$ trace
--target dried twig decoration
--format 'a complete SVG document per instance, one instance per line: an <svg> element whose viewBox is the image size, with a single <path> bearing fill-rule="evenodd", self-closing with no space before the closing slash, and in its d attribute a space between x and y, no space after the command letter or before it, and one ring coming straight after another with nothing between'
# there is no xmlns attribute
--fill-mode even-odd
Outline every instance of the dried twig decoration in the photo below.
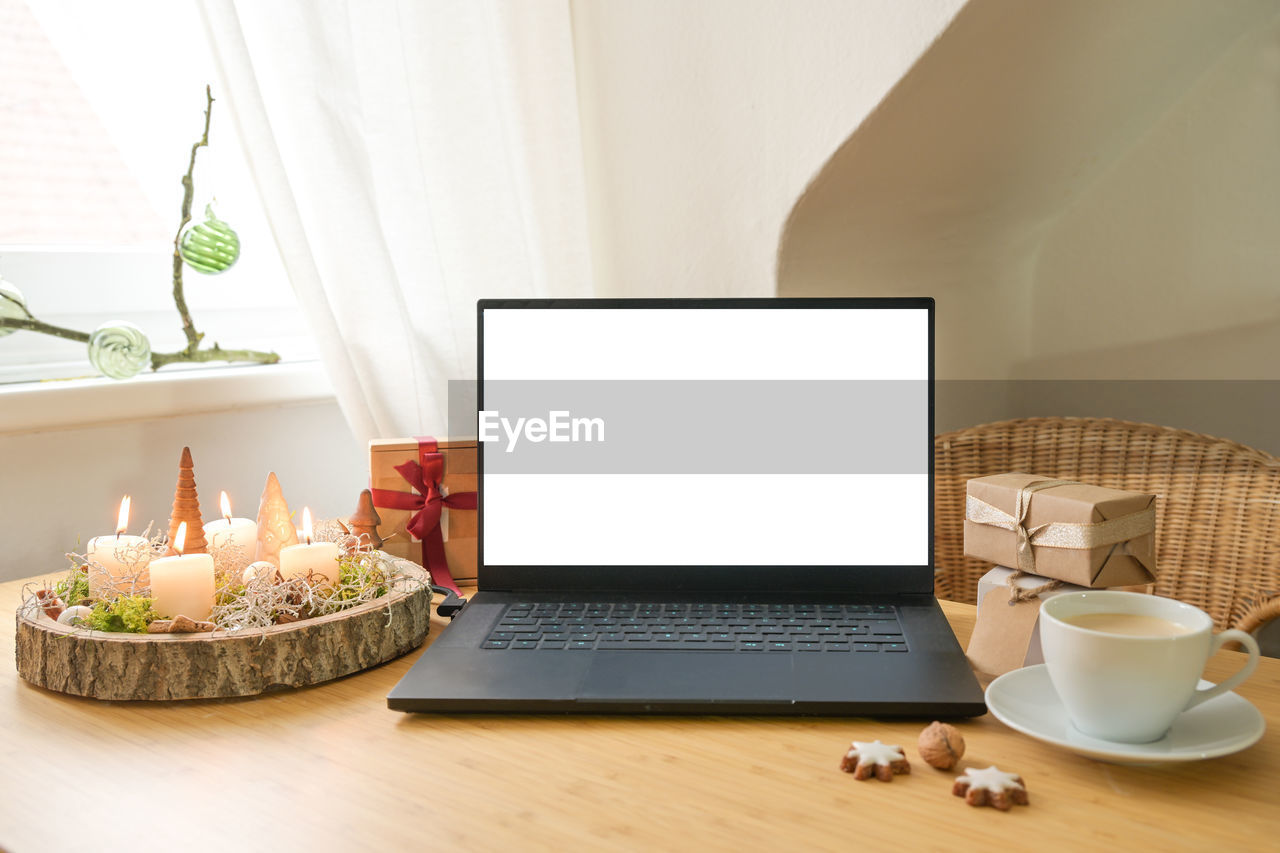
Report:
<svg viewBox="0 0 1280 853"><path fill-rule="evenodd" d="M251 562L246 548L236 541L216 540L209 548L209 553L213 557L215 569L215 577L219 586L239 582L244 571Z"/></svg>
<svg viewBox="0 0 1280 853"><path fill-rule="evenodd" d="M279 575L255 574L242 584L229 584L218 591L216 604L210 617L220 630L235 631L263 628L342 611L381 598L393 590L412 591L422 587L425 582L416 577L400 573L385 554L365 548L347 549L342 553L340 576L337 583L330 583L324 575L279 579Z"/></svg>
<svg viewBox="0 0 1280 853"><path fill-rule="evenodd" d="M75 568L93 574L94 578L90 586L86 588L86 596L79 596L67 604L81 604L92 588L95 598L108 599L124 596L150 596L150 576L149 565L152 560L168 553L168 539L161 533L152 534L152 524L148 524L141 537L143 542L131 541L118 545L112 554L121 566L110 572L89 556L70 552L65 555Z"/></svg>

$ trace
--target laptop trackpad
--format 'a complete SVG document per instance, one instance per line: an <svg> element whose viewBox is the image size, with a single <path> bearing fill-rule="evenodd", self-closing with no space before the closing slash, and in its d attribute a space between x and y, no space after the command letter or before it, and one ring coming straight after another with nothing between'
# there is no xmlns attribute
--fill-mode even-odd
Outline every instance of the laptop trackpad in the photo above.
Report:
<svg viewBox="0 0 1280 853"><path fill-rule="evenodd" d="M790 701L793 697L792 655L763 652L744 654L712 652L682 652L602 651L594 654L580 697L587 700L607 700L611 699L646 700L730 701L765 700Z"/></svg>

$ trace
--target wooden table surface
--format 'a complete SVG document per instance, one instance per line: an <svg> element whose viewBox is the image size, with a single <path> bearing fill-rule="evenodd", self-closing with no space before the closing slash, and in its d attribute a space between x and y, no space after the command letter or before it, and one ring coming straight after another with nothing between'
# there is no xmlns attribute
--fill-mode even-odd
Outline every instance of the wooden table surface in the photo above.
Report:
<svg viewBox="0 0 1280 853"><path fill-rule="evenodd" d="M1234 756L1176 765L1133 767L1100 763L1017 734L990 715L958 723L969 747L961 767L994 765L1024 775L1032 804L1008 812L970 807L949 792L956 772L936 771L919 760L914 743L926 720L888 721L854 718L410 716L385 709L385 695L419 655L415 652L382 667L317 687L247 699L172 703L106 702L72 697L29 686L7 664L0 675L0 848L15 853L64 850L186 851L298 850L757 849L969 850L988 843L1013 850L1062 846L1105 849L1280 849L1280 660L1268 659L1238 692L1263 710L1270 728L1258 744ZM892 782L860 781L836 769L849 741L877 739L905 746L913 772ZM945 602L944 609L963 644L972 628L973 607ZM1221 652L1206 675L1215 682L1239 663L1237 653ZM15 610L23 582L0 583L0 609ZM13 634L7 629L0 642L6 659L13 661Z"/></svg>

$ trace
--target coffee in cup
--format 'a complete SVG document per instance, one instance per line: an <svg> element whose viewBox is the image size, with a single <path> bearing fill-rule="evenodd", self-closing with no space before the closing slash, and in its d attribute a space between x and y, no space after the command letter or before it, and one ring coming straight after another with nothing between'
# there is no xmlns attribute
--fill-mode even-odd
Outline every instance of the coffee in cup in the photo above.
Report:
<svg viewBox="0 0 1280 853"><path fill-rule="evenodd" d="M1176 622L1158 617L1135 613L1096 612L1079 614L1063 621L1080 628L1127 636L1146 636L1150 637L1173 636L1189 633L1189 628Z"/></svg>
<svg viewBox="0 0 1280 853"><path fill-rule="evenodd" d="M1213 635L1211 618L1203 610L1173 599L1139 593L1093 590L1055 595L1042 603L1040 614L1041 643L1048 674L1074 726L1084 734L1104 740L1129 743L1145 743L1161 739L1180 713L1239 685L1256 669L1259 653L1255 640L1243 631L1231 630ZM1196 690L1206 662L1225 642L1240 642L1250 655L1241 670L1217 686Z"/></svg>

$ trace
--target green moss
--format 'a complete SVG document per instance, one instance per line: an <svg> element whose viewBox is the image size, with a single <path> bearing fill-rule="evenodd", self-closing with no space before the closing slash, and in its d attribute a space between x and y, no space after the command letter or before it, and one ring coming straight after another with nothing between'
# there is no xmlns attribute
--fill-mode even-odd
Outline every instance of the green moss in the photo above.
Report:
<svg viewBox="0 0 1280 853"><path fill-rule="evenodd" d="M346 600L361 598L368 598L367 593L370 589L374 589L374 597L379 597L387 592L387 578L380 561L377 557L366 552L359 552L339 558L339 598Z"/></svg>
<svg viewBox="0 0 1280 853"><path fill-rule="evenodd" d="M323 615L340 611L385 595L389 590L389 577L382 560L374 554L367 552L359 552L339 557L339 579L331 595L318 602L313 603L311 615Z"/></svg>
<svg viewBox="0 0 1280 853"><path fill-rule="evenodd" d="M89 590L87 566L81 565L73 568L67 577L55 584L53 590L55 595L69 606L76 604L89 597Z"/></svg>
<svg viewBox="0 0 1280 853"><path fill-rule="evenodd" d="M158 617L153 610L153 598L122 596L111 601L97 601L92 606L92 612L82 621L84 626L94 630L113 632L146 633L148 624Z"/></svg>
<svg viewBox="0 0 1280 853"><path fill-rule="evenodd" d="M217 591L215 604L225 606L233 603L238 599L243 597L246 592L246 586L242 583L234 583L236 584L221 588Z"/></svg>

